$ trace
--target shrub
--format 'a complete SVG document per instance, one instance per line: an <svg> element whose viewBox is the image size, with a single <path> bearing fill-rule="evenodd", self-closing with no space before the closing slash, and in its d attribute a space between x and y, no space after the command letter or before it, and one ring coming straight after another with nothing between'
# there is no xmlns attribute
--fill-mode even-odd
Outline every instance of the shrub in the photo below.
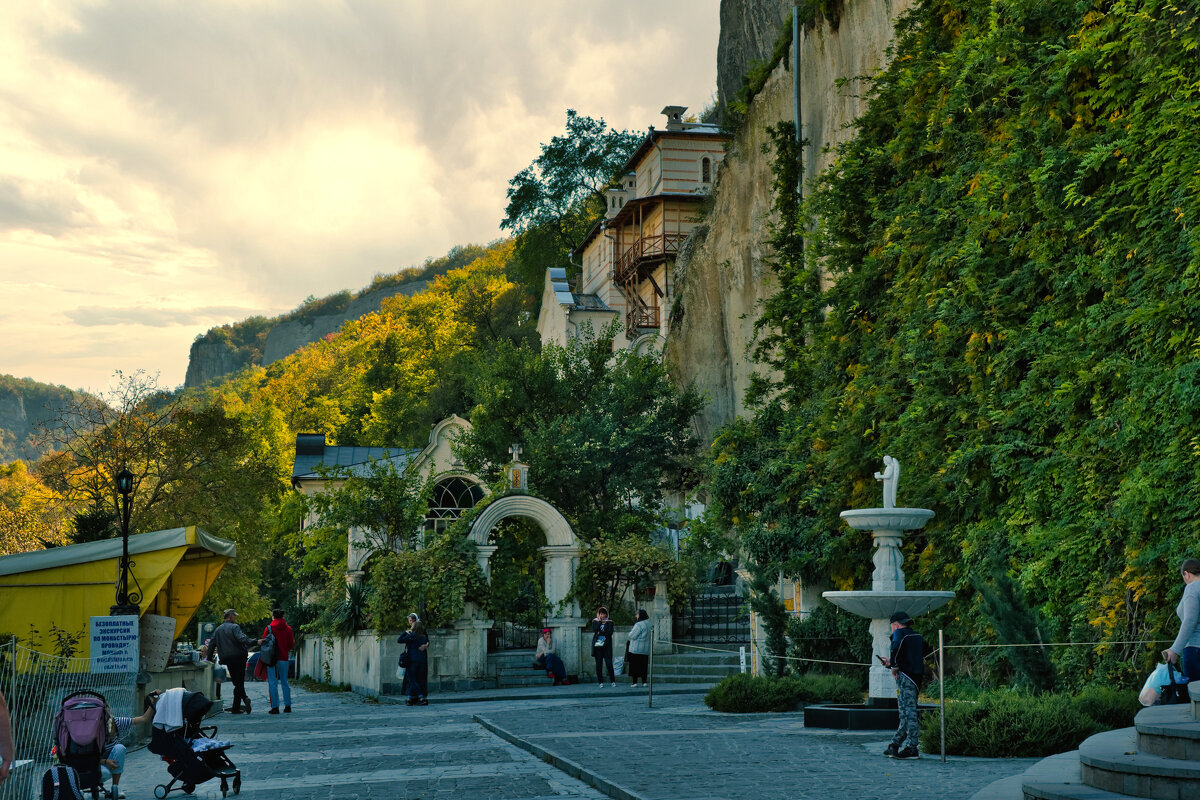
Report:
<svg viewBox="0 0 1200 800"><path fill-rule="evenodd" d="M743 673L727 677L710 690L704 698L706 705L715 710L730 713L753 713L793 711L798 703L810 703L820 701L843 703L861 701L861 692L854 681L837 675L815 675L772 677L758 677Z"/></svg>
<svg viewBox="0 0 1200 800"><path fill-rule="evenodd" d="M1077 708L1104 729L1114 729L1132 726L1137 712L1141 709L1136 693L1109 686L1093 685L1085 688L1075 695L1073 699Z"/></svg>
<svg viewBox="0 0 1200 800"><path fill-rule="evenodd" d="M1100 731L1130 725L1138 705L1136 697L1105 687L1095 686L1076 695L1056 694L1032 695L1009 691L996 691L979 694L976 700L946 700L946 753L953 755L1000 757L1042 757L1075 749L1086 738ZM921 716L921 736L928 750L933 753L939 738L939 717L935 712Z"/></svg>

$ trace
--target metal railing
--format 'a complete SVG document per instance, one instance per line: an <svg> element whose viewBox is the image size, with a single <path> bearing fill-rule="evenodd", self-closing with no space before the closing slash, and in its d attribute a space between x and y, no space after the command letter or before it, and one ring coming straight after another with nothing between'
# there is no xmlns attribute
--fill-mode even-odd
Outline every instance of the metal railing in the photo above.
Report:
<svg viewBox="0 0 1200 800"><path fill-rule="evenodd" d="M530 623L526 620L497 620L488 634L488 652L496 652L508 650L536 648L542 625Z"/></svg>
<svg viewBox="0 0 1200 800"><path fill-rule="evenodd" d="M673 610L673 641L696 644L732 644L749 642L751 638L750 614L748 600L733 594L702 594L691 598Z"/></svg>
<svg viewBox="0 0 1200 800"><path fill-rule="evenodd" d="M665 233L640 237L618 257L614 266L614 273L617 283L624 284L636 281L640 278L639 272L642 267L658 263L669 257L677 255L688 234L680 233Z"/></svg>

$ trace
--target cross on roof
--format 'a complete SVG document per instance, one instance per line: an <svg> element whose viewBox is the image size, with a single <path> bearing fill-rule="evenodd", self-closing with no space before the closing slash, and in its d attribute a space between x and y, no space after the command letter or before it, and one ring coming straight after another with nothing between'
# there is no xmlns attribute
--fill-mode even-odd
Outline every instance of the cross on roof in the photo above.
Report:
<svg viewBox="0 0 1200 800"><path fill-rule="evenodd" d="M519 444L514 443L508 450L512 454L514 463L518 463L519 458L522 448Z"/></svg>

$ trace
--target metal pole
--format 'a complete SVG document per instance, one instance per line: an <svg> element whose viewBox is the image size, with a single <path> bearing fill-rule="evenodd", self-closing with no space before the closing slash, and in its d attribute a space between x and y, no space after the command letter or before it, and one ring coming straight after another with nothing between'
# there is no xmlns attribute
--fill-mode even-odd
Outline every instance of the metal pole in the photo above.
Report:
<svg viewBox="0 0 1200 800"><path fill-rule="evenodd" d="M944 679L944 633L943 629L939 629L938 636L938 671L940 703L939 711L940 717L941 759L944 764L946 760L945 731L945 702Z"/></svg>
<svg viewBox="0 0 1200 800"><path fill-rule="evenodd" d="M653 665L655 645L655 628L651 625L650 634L650 642L651 644L648 663L647 679L648 689L648 708L653 708Z"/></svg>

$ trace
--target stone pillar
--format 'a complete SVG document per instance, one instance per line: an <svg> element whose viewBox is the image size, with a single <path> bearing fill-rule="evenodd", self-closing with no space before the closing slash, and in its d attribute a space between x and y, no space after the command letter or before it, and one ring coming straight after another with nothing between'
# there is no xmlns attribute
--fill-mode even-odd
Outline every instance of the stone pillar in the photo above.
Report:
<svg viewBox="0 0 1200 800"><path fill-rule="evenodd" d="M587 621L581 617L554 617L546 619L546 627L552 628L552 637L568 675L578 676L585 662L583 656L581 644L581 630ZM586 663L590 667L591 663L589 659Z"/></svg>
<svg viewBox="0 0 1200 800"><path fill-rule="evenodd" d="M891 629L889 619L871 619L869 628L872 638L872 664L869 670L869 682L868 705L895 707L897 692L895 680L890 670L879 663L877 656L885 658L890 656Z"/></svg>
<svg viewBox="0 0 1200 800"><path fill-rule="evenodd" d="M539 552L546 559L545 570L545 594L551 606L551 613L557 617L570 618L582 616L576 601L566 602L566 598L571 591L582 550L579 545L556 545L539 548Z"/></svg>
<svg viewBox="0 0 1200 800"><path fill-rule="evenodd" d="M872 531L876 549L872 559L875 567L872 576L872 591L905 591L905 577L902 567L903 555L900 549L902 541L903 531L880 529Z"/></svg>
<svg viewBox="0 0 1200 800"><path fill-rule="evenodd" d="M487 635L493 624L493 620L459 619L454 626L459 642L460 669L462 677L481 678L486 677L487 661Z"/></svg>
<svg viewBox="0 0 1200 800"><path fill-rule="evenodd" d="M654 628L654 652L659 653L670 653L673 648L673 621L667 589L666 579L658 579L655 584L655 594L647 610Z"/></svg>
<svg viewBox="0 0 1200 800"><path fill-rule="evenodd" d="M476 545L476 553L477 561L486 579L490 585L490 559L497 549L497 545Z"/></svg>

